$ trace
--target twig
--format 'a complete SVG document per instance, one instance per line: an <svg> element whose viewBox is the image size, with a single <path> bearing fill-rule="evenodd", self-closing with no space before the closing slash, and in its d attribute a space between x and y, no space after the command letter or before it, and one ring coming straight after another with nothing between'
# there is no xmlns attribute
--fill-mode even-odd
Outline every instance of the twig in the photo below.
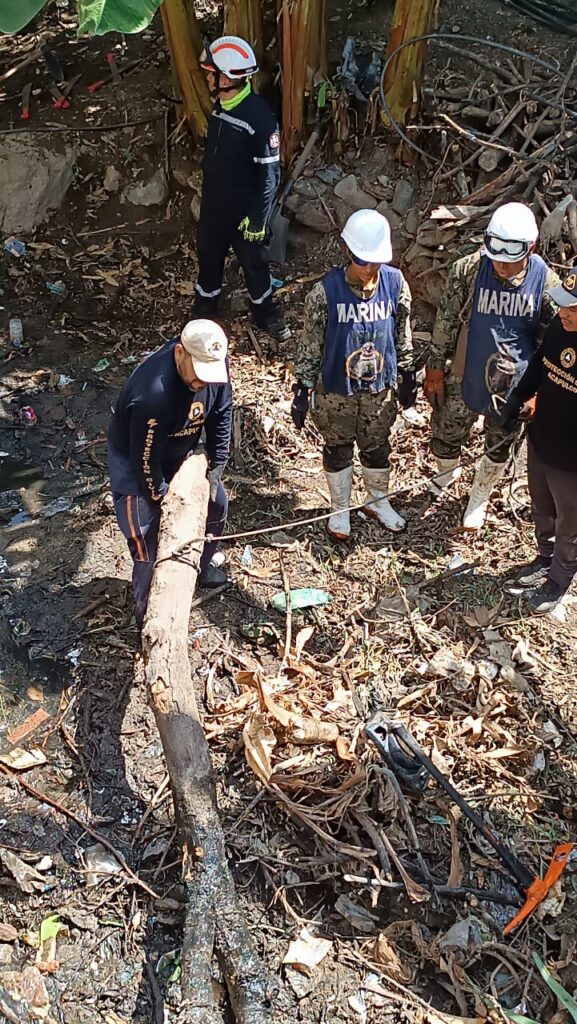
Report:
<svg viewBox="0 0 577 1024"><path fill-rule="evenodd" d="M26 128L0 129L0 135L15 134L42 133L91 132L98 132L102 133L119 130L136 126L164 118L164 111L159 111L151 115L127 122L115 123L108 125L86 126L56 126L36 127Z"/></svg>
<svg viewBox="0 0 577 1024"><path fill-rule="evenodd" d="M282 580L285 594L286 612L286 627L285 642L283 656L283 666L287 665L290 653L292 638L292 608L290 592L290 582L283 558L282 551L279 551L279 561Z"/></svg>
<svg viewBox="0 0 577 1024"><path fill-rule="evenodd" d="M382 870L386 876L390 876L391 872L391 862L384 843L377 827L368 814L357 810L353 810L353 815L371 839L378 855Z"/></svg>
<svg viewBox="0 0 577 1024"><path fill-rule="evenodd" d="M108 849L123 868L130 880L154 899L159 899L158 894L153 890L133 872L124 858L103 834L94 829L86 822L65 806L30 785L5 766L0 764L0 770L28 793L42 803L47 804L73 821L83 830Z"/></svg>
<svg viewBox="0 0 577 1024"><path fill-rule="evenodd" d="M154 969L147 959L144 966L150 990L151 1000L154 1016L154 1024L165 1024L165 1020L164 1003L160 987Z"/></svg>
<svg viewBox="0 0 577 1024"><path fill-rule="evenodd" d="M264 365L266 361L263 351L251 327L247 325L247 332L252 345L261 363Z"/></svg>

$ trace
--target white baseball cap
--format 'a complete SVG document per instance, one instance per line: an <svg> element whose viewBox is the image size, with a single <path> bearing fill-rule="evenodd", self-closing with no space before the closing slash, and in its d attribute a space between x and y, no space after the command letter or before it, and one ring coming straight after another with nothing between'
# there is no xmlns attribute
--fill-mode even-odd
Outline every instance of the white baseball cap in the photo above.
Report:
<svg viewBox="0 0 577 1024"><path fill-rule="evenodd" d="M180 338L180 342L191 358L196 376L205 383L224 384L228 382L228 371L226 363L228 344L226 335L220 326L211 320L197 319L188 322L183 329Z"/></svg>

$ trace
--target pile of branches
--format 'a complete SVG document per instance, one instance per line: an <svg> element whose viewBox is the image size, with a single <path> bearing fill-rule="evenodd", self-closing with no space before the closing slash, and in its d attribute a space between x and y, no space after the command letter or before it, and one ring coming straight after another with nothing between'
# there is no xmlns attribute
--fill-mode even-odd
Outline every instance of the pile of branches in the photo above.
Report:
<svg viewBox="0 0 577 1024"><path fill-rule="evenodd" d="M422 261L422 273L445 269L462 251L464 240L479 241L493 211L503 203L515 199L531 204L541 224L541 248L558 267L571 266L577 257L577 185L574 161L577 150L577 110L576 55L568 69L555 72L520 57L495 60L450 43L448 49L456 52L458 69L449 62L424 89L425 105L418 140L427 147L426 156L437 165L433 177L433 195L442 194L445 200L451 189L458 205L438 207L418 229L415 244L406 256L408 262ZM477 71L475 78L460 68L465 57ZM409 128L409 137L414 143L415 133Z"/></svg>

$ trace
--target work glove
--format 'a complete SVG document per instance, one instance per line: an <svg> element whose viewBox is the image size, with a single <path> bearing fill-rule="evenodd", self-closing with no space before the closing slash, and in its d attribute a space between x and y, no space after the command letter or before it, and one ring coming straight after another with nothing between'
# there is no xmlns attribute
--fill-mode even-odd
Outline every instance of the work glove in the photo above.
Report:
<svg viewBox="0 0 577 1024"><path fill-rule="evenodd" d="M261 245L265 240L266 230L266 226L258 224L254 224L248 216L242 220L238 226L238 229L245 240L250 242L254 242Z"/></svg>
<svg viewBox="0 0 577 1024"><path fill-rule="evenodd" d="M304 385L300 382L296 382L292 388L294 395L293 401L291 407L291 416L296 429L301 430L304 426L309 407L309 388Z"/></svg>
<svg viewBox="0 0 577 1024"><path fill-rule="evenodd" d="M215 501L217 496L218 486L222 478L224 471L224 465L219 465L209 469L207 476L210 488L210 500Z"/></svg>
<svg viewBox="0 0 577 1024"><path fill-rule="evenodd" d="M428 401L433 408L441 408L445 403L445 375L443 370L432 369L427 367L425 371L425 381L423 390Z"/></svg>
<svg viewBox="0 0 577 1024"><path fill-rule="evenodd" d="M413 369L401 369L399 372L398 399L399 403L403 409L409 409L415 405L417 398L417 392L416 371Z"/></svg>

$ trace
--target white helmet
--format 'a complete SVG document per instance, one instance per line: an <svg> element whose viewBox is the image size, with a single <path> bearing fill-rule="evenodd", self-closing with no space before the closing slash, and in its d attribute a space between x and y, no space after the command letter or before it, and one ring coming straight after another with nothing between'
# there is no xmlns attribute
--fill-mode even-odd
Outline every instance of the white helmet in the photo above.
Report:
<svg viewBox="0 0 577 1024"><path fill-rule="evenodd" d="M490 259L505 262L515 262L524 258L528 255L537 240L539 231L535 217L529 206L519 202L511 202L500 207L493 213L485 233L485 253Z"/></svg>
<svg viewBox="0 0 577 1024"><path fill-rule="evenodd" d="M354 213L348 218L341 235L351 254L366 263L388 263L393 258L390 226L386 218L375 210L363 209Z"/></svg>
<svg viewBox="0 0 577 1024"><path fill-rule="evenodd" d="M231 79L241 79L254 74L258 71L258 64L255 53L249 44L240 37L231 35L218 38L203 50L200 59L201 66L206 70L217 70Z"/></svg>

